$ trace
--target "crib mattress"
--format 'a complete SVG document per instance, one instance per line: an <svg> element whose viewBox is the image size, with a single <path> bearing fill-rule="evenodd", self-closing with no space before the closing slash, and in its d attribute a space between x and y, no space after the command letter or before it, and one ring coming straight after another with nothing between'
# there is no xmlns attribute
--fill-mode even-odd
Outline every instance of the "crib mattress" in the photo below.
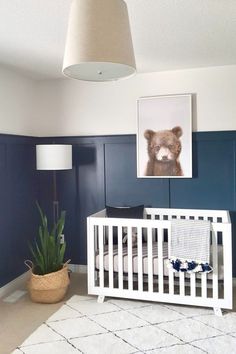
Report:
<svg viewBox="0 0 236 354"><path fill-rule="evenodd" d="M158 243L154 241L152 245L153 255L153 275L158 275L158 267L159 269L158 260ZM168 254L168 243L164 241L163 246L163 272L164 276L169 276L169 270L167 266ZM219 279L223 279L223 249L222 245L218 245L218 275ZM147 244L143 244L142 247L143 274L148 274L148 257ZM113 244L113 266L114 272L118 272L119 268L118 261L118 246ZM128 274L128 251L127 247L123 247L122 251L123 265L123 272ZM138 273L138 250L136 247L132 249L133 273ZM108 248L107 244L104 248L104 257L103 262L105 271L109 271L109 255ZM99 261L99 253L96 253L95 262L96 269L100 270ZM212 279L212 273L207 274L208 279ZM196 276L200 278L202 273L196 273ZM178 277L178 273L174 273L177 275ZM190 275L186 274L188 276Z"/></svg>

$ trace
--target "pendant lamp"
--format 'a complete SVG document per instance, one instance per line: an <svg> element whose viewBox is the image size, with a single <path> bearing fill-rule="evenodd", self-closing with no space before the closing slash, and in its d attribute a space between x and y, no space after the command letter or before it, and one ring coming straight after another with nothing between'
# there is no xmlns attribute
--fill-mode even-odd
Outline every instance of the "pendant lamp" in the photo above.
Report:
<svg viewBox="0 0 236 354"><path fill-rule="evenodd" d="M63 66L63 74L69 77L80 80L91 81L106 81L117 80L131 75L136 72L136 68L129 22L127 7L126 3L122 0L73 0L70 13L66 43Z"/></svg>

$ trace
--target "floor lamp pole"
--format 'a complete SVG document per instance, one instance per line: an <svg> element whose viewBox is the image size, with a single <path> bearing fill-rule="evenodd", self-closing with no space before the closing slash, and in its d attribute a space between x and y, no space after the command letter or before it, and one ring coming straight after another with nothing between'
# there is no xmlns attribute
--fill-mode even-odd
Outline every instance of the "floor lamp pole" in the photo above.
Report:
<svg viewBox="0 0 236 354"><path fill-rule="evenodd" d="M52 178L53 196L52 201L53 199L53 221L55 225L58 222L59 216L59 203L57 193L57 175L56 177L57 170L67 170L72 169L72 145L64 144L56 144L42 144L36 145L36 166L37 170L45 170L53 172Z"/></svg>
<svg viewBox="0 0 236 354"><path fill-rule="evenodd" d="M56 170L53 170L53 218L54 226L57 222L59 217L59 201L57 199L57 183L56 174Z"/></svg>

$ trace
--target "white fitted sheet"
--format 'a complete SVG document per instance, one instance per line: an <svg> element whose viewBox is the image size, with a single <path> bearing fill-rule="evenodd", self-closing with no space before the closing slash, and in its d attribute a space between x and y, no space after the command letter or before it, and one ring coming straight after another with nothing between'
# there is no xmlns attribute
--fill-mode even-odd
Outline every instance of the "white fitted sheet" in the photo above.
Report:
<svg viewBox="0 0 236 354"><path fill-rule="evenodd" d="M153 253L153 274L158 276L158 267L159 269L158 260L158 243L154 241L152 245ZM169 269L167 268L168 254L168 243L163 241L163 270L164 276L169 276ZM223 249L222 245L218 245L218 275L219 279L223 279ZM142 246L143 274L148 274L148 266L147 245L145 242ZM122 252L123 264L123 272L128 274L128 250L126 246L123 246ZM118 246L113 244L113 266L114 272L118 272L119 268L118 261ZM135 247L132 248L133 269L133 273L138 273L138 249ZM108 247L106 244L104 247L104 258L103 256L104 270L109 272L109 256ZM96 253L95 262L96 269L100 270L99 269L99 253ZM214 273L210 273L206 275L208 279L212 279L212 274ZM197 277L201 278L201 273L195 273ZM190 273L185 275L190 276ZM175 273L177 275L179 274Z"/></svg>

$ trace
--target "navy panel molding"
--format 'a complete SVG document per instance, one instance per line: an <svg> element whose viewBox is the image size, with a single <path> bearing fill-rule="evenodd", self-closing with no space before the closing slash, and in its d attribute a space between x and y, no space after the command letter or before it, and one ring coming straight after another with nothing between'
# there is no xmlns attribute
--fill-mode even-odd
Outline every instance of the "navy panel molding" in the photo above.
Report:
<svg viewBox="0 0 236 354"><path fill-rule="evenodd" d="M74 248L74 258L72 259L78 260L78 254L79 256L79 264L87 264L87 243L86 230L87 226L86 219L88 215L95 213L95 212L104 208L104 155L103 144L95 144L91 143L89 144L79 144L73 147L74 157L76 172L77 198L76 218L77 222L76 245Z"/></svg>
<svg viewBox="0 0 236 354"><path fill-rule="evenodd" d="M235 146L234 141L230 140L226 141L216 140L211 141L209 140L198 141L193 141L193 178L179 179L171 179L170 182L170 206L174 208L190 208L221 209L234 210L235 206L235 192L234 194L235 174L234 154Z"/></svg>
<svg viewBox="0 0 236 354"><path fill-rule="evenodd" d="M23 263L24 259L29 258L28 242L33 239L37 233L39 219L34 200L38 199L42 207L48 213L50 221L52 214L52 171L35 171L35 143L68 143L73 145L73 169L66 171L57 171L58 195L61 209L65 209L67 213L65 232L65 238L67 242L67 258L71 258L72 263L86 264L87 256L86 231L86 217L110 204L116 206L135 205L143 203L147 206L158 207L216 209L225 209L230 210L233 224L233 242L234 276L236 275L236 131L227 132L205 132L193 133L193 179L138 179L136 171L136 135L72 137L57 137L35 138L7 135L0 135L0 221L1 225L0 242L1 255L0 260L0 287L15 278L26 270Z"/></svg>
<svg viewBox="0 0 236 354"><path fill-rule="evenodd" d="M29 257L29 252L28 243L35 237L36 231L36 214L35 201L38 195L37 178L35 171L35 145L36 139L27 137L22 137L11 135L0 135L0 211L1 209L0 218L1 231L0 236L0 248L1 252L0 263L0 287L9 282L27 270L23 261Z"/></svg>
<svg viewBox="0 0 236 354"><path fill-rule="evenodd" d="M70 195L75 197L66 198L64 191L61 201L61 206L65 205L72 212L74 220L69 220L68 214L68 235L71 245L70 257L75 263L86 264L86 216L102 208L107 204L116 206L134 205L143 203L147 206L158 207L213 209L225 209L230 210L233 224L233 241L234 275L236 276L236 182L236 169L235 165L236 147L236 131L226 131L222 132L203 132L193 133L193 178L189 179L138 179L136 171L136 135L73 137L44 138L40 141L45 142L69 143L73 145L75 177L67 177L66 183L70 183ZM69 188L62 184L60 188ZM73 207L76 211L73 215Z"/></svg>
<svg viewBox="0 0 236 354"><path fill-rule="evenodd" d="M169 181L166 179L149 179L137 178L136 159L136 144L132 143L116 143L112 144L108 142L105 146L105 173L106 203L107 205L124 206L133 206L141 204L145 204L145 206L160 207L168 207L169 203Z"/></svg>

